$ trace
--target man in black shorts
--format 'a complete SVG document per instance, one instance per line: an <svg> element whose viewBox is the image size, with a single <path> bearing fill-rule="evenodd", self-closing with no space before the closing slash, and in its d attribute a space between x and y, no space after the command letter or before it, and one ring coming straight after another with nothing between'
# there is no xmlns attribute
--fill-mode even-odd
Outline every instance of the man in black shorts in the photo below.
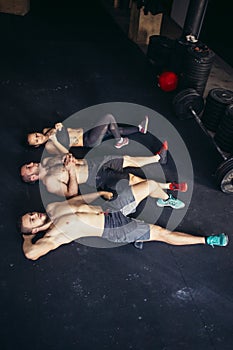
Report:
<svg viewBox="0 0 233 350"><path fill-rule="evenodd" d="M131 205L133 202L137 205L148 196L154 198L158 198L158 192L159 188L156 182L152 180L146 180L142 182L130 187L115 198L111 198L112 194L108 192L102 192L89 194L75 197L63 202L50 203L47 207L47 213L42 213L34 212L23 215L20 222L20 229L23 234L23 250L25 255L28 259L35 260L64 244L67 244L82 237L100 237L112 242L119 243L143 242L158 241L174 245L186 245L203 244L225 246L228 244L228 235L222 234L204 237L195 236L176 231L170 231L157 225L149 224L125 216L131 212ZM103 196L110 200L100 206L95 206L87 204L100 196ZM33 239L38 231L46 231L45 235L34 243Z"/></svg>
<svg viewBox="0 0 233 350"><path fill-rule="evenodd" d="M156 154L152 156L146 157L116 156L105 156L100 158L90 159L75 159L71 153L64 156L49 157L44 159L41 163L36 163L32 162L21 167L21 174L23 181L31 183L40 180L44 184L48 191L57 195L69 198L78 195L78 184L86 184L97 189L109 188L113 189L118 182L123 179L127 179L130 185L143 181L143 179L130 174L124 173L124 169L128 167L133 167L137 168L166 159L167 155L167 148L163 148ZM161 191L161 201L157 204L160 206L171 206L172 208L179 209L184 207L184 203L163 191ZM178 184L175 182L160 184L162 189L178 190L184 192L187 190L187 183L182 183Z"/></svg>

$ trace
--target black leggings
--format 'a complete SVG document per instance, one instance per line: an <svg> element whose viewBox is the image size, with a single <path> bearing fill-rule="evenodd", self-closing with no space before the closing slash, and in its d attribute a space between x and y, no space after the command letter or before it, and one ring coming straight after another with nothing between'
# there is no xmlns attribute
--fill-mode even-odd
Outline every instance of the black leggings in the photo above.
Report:
<svg viewBox="0 0 233 350"><path fill-rule="evenodd" d="M124 127L118 127L117 123L113 115L111 114L107 114L99 120L98 125L84 133L83 139L84 145L84 146L89 147L94 147L100 145L104 139L111 137L114 137L118 142L122 136L124 136L136 133L140 130L135 126L123 128Z"/></svg>

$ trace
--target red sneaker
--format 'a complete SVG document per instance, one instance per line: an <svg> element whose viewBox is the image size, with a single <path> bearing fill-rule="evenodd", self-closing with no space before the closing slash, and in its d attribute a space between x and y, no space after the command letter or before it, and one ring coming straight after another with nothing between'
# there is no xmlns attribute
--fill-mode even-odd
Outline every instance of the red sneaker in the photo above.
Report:
<svg viewBox="0 0 233 350"><path fill-rule="evenodd" d="M186 192L188 188L188 186L186 182L176 183L177 182L172 182L169 187L169 189L175 191L175 190L183 192Z"/></svg>
<svg viewBox="0 0 233 350"><path fill-rule="evenodd" d="M167 156L168 146L168 142L166 141L164 141L161 148L156 154L159 154L160 156L160 161L159 159L160 164L166 164L167 162Z"/></svg>

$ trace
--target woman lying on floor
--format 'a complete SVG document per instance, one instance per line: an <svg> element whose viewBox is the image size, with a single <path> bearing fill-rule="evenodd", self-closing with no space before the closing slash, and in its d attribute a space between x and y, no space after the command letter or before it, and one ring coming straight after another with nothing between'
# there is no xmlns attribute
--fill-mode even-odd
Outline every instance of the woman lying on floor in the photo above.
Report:
<svg viewBox="0 0 233 350"><path fill-rule="evenodd" d="M35 132L33 133L29 133L27 137L28 144L31 146L37 147L44 144L48 153L55 154L68 153L70 147L95 147L101 144L106 138L113 137L116 141L115 148L119 149L129 144L129 139L126 137L122 137L139 132L144 134L147 132L148 124L148 119L147 115L138 126L123 127L119 127L113 115L111 114L107 114L100 119L96 125L85 133L82 128L72 129L74 128L65 128L62 123L56 123L54 128L45 128L42 133Z"/></svg>

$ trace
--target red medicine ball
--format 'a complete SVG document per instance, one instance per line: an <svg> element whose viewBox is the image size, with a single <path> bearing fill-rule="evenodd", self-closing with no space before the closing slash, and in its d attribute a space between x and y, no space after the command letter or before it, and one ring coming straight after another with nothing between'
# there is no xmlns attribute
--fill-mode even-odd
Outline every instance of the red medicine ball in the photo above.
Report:
<svg viewBox="0 0 233 350"><path fill-rule="evenodd" d="M178 82L178 77L174 72L166 71L168 72L163 72L158 78L158 86L164 91L169 92L167 91L172 91L176 89Z"/></svg>

